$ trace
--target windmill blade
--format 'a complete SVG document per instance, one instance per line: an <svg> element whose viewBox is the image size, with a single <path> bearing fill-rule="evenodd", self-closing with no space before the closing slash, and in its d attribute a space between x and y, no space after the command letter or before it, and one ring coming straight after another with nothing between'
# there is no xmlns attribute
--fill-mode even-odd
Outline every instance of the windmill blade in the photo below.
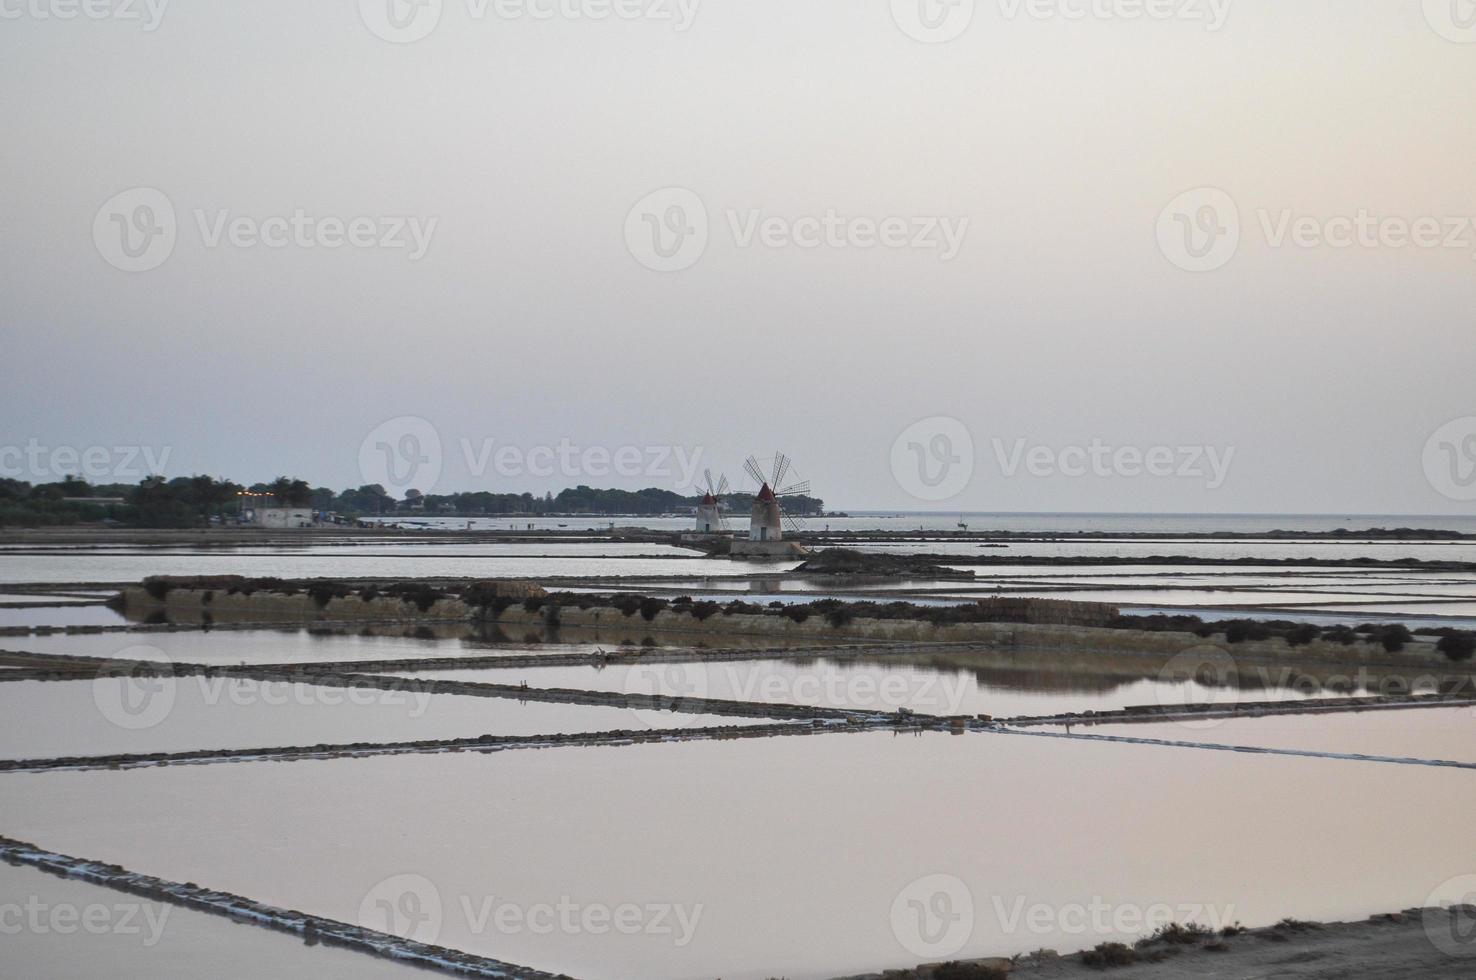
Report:
<svg viewBox="0 0 1476 980"><path fill-rule="evenodd" d="M722 510L718 510L718 517L720 531L726 531L730 530L730 524L727 515Z"/></svg>
<svg viewBox="0 0 1476 980"><path fill-rule="evenodd" d="M798 532L808 531L808 526L804 519L800 517L787 514L783 514L783 519L786 525L791 531Z"/></svg>
<svg viewBox="0 0 1476 980"><path fill-rule="evenodd" d="M775 491L777 496L796 495L807 494L811 488L810 481L807 480L796 483Z"/></svg>
<svg viewBox="0 0 1476 980"><path fill-rule="evenodd" d="M790 467L790 459L784 453L776 453L773 471L773 478L771 486L775 488L779 487L782 483Z"/></svg>
<svg viewBox="0 0 1476 980"><path fill-rule="evenodd" d="M750 455L745 461L744 468L750 477L754 480L756 487L760 486L766 482L764 476L757 460L754 456Z"/></svg>
<svg viewBox="0 0 1476 980"><path fill-rule="evenodd" d="M708 494L715 495L714 490L714 484L712 474L710 469L704 469L703 473Z"/></svg>
<svg viewBox="0 0 1476 980"><path fill-rule="evenodd" d="M725 475L720 474L716 490L713 495L720 497L730 489L729 481Z"/></svg>

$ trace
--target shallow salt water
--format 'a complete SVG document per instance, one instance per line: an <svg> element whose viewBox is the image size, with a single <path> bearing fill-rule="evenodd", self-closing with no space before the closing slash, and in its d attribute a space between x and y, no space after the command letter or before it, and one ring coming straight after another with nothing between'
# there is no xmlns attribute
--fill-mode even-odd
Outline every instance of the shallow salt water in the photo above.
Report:
<svg viewBox="0 0 1476 980"><path fill-rule="evenodd" d="M0 758L10 759L184 751L195 749L235 749L472 738L482 735L528 735L754 724L755 720L587 705L533 702L399 690L351 689L305 684L188 676L176 678L102 678L91 680L0 682Z"/></svg>
<svg viewBox="0 0 1476 980"><path fill-rule="evenodd" d="M1077 727L1077 733L1339 753L1375 755L1476 763L1476 706L1445 707L1244 718L1194 720L1178 723L1097 725Z"/></svg>
<svg viewBox="0 0 1476 980"><path fill-rule="evenodd" d="M75 593L62 593L33 592L29 593L18 593L0 594L0 603L7 604L28 604L65 605L90 602L97 598L104 598L108 593L91 594Z"/></svg>
<svg viewBox="0 0 1476 980"><path fill-rule="evenodd" d="M34 635L7 638L4 647L33 653L221 665L368 661L424 658L565 655L595 656L598 652L631 648L634 636L651 642L642 646L668 647L701 643L713 648L816 646L818 641L791 638L727 636L644 630L634 623L599 629L564 629L557 632L559 642L529 642L514 635L483 631L461 625L446 626L445 633L427 637L331 632L306 629L260 630L229 629ZM393 628L377 625L369 628L379 631Z"/></svg>
<svg viewBox="0 0 1476 980"><path fill-rule="evenodd" d="M6 928L0 951L0 969L6 977L91 980L103 974L115 980L198 980L203 976L225 980L253 980L264 977L314 977L323 980L425 980L430 974L380 958L325 945L308 946L298 937L238 923L227 918L145 899L86 882L54 876L26 866L14 867L0 863L0 908L14 909Z"/></svg>
<svg viewBox="0 0 1476 980"><path fill-rule="evenodd" d="M982 714L1005 717L1120 709L1127 706L1226 700L1227 692L1194 682L1167 683L1152 677L1116 676L1052 669L1046 664L1035 670L946 668L849 659L792 661L774 660L630 665L394 671L396 677L494 683L527 682L530 686L715 698L891 712L903 707L920 713L941 715ZM1305 686L1258 687L1242 693L1245 700L1297 700L1317 696L1346 696L1347 691L1309 693Z"/></svg>
<svg viewBox="0 0 1476 980"><path fill-rule="evenodd" d="M1282 918L1349 919L1424 903L1438 885L1476 865L1446 834L1412 830L1423 815L1459 815L1476 808L1476 781L1463 771L970 733L957 736L877 733L644 746L4 776L0 831L47 847L342 919L379 916L409 895L424 917L397 925L423 939L588 978L820 978L941 958L1085 947L1121 936L1119 925L1162 909L1179 920L1265 924ZM632 908L636 933L617 933L585 910ZM531 929L562 907L573 911L550 931Z"/></svg>
<svg viewBox="0 0 1476 980"><path fill-rule="evenodd" d="M0 627L75 626L106 626L123 625L128 621L122 614L106 606L68 604L64 605L16 607L0 607Z"/></svg>
<svg viewBox="0 0 1476 980"><path fill-rule="evenodd" d="M768 563L733 560L710 561L691 552L651 558L611 558L572 556L538 557L492 557L457 553L452 546L439 546L432 557L399 554L379 556L347 553L300 554L289 551L254 554L233 554L229 552L144 554L80 553L32 555L0 553L0 583L137 582L150 575L205 575L236 574L254 577L308 578L419 577L510 578L524 577L630 575L688 575L700 568L703 575L732 576L794 568L797 562Z"/></svg>
<svg viewBox="0 0 1476 980"><path fill-rule="evenodd" d="M1179 556L1218 559L1361 559L1382 560L1412 558L1434 561L1476 561L1476 542L1364 541L1191 540L1139 540L1107 540L1015 541L997 542L1005 546L981 548L979 542L920 541L916 542L856 543L857 550L895 553L1070 558Z"/></svg>

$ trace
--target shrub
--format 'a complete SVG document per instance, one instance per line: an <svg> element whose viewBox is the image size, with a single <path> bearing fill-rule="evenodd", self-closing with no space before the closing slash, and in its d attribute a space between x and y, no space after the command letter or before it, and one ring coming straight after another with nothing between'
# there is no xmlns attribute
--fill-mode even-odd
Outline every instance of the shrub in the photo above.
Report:
<svg viewBox="0 0 1476 980"><path fill-rule="evenodd" d="M385 594L390 596L397 597L403 602L414 603L421 613L427 612L436 601L443 597L443 593L423 583L398 583L386 588Z"/></svg>
<svg viewBox="0 0 1476 980"><path fill-rule="evenodd" d="M635 595L620 595L613 599L611 605L627 617L633 616L641 607L644 601L644 597Z"/></svg>
<svg viewBox="0 0 1476 980"><path fill-rule="evenodd" d="M524 610L529 613L536 613L543 608L545 601L545 597L531 596L524 600L523 605Z"/></svg>
<svg viewBox="0 0 1476 980"><path fill-rule="evenodd" d="M810 610L807 605L799 604L793 604L785 611L785 615L796 623L803 623L809 618Z"/></svg>
<svg viewBox="0 0 1476 980"><path fill-rule="evenodd" d="M1458 662L1471 659L1476 652L1476 633L1464 632L1462 633L1451 633L1444 636L1438 641L1436 649L1447 656L1450 660Z"/></svg>
<svg viewBox="0 0 1476 980"><path fill-rule="evenodd" d="M1121 942L1104 942L1092 949L1082 953L1082 962L1086 965L1099 969L1132 965L1137 959L1136 952Z"/></svg>
<svg viewBox="0 0 1476 980"><path fill-rule="evenodd" d="M639 608L642 618L648 622L653 621L657 614L662 610L666 608L668 604L665 599L657 597L646 597L640 603Z"/></svg>
<svg viewBox="0 0 1476 980"><path fill-rule="evenodd" d="M842 628L854 619L854 613L850 607L841 607L830 612L827 616L827 620L834 628Z"/></svg>
<svg viewBox="0 0 1476 980"><path fill-rule="evenodd" d="M1137 948L1159 943L1178 945L1189 945L1210 937L1213 933L1208 927L1193 923L1184 925L1174 922L1160 927L1149 936L1137 942Z"/></svg>
<svg viewBox="0 0 1476 980"><path fill-rule="evenodd" d="M976 963L968 963L954 961L938 964L932 971L933 980L1008 980L1008 971L997 967Z"/></svg>
<svg viewBox="0 0 1476 980"><path fill-rule="evenodd" d="M1387 652L1397 652L1403 649L1406 644L1414 639L1407 627L1402 624L1391 624L1379 628L1374 637L1383 647Z"/></svg>
<svg viewBox="0 0 1476 980"><path fill-rule="evenodd" d="M173 583L159 577L149 577L144 580L143 587L147 594L156 600L163 601L167 595L173 588Z"/></svg>
<svg viewBox="0 0 1476 980"><path fill-rule="evenodd" d="M1271 624L1250 620L1231 620L1224 624L1227 643L1234 644L1246 641L1258 641L1270 638L1273 634Z"/></svg>
<svg viewBox="0 0 1476 980"><path fill-rule="evenodd" d="M704 621L719 612L721 608L718 603L711 601L703 601L692 604L691 613L698 621Z"/></svg>
<svg viewBox="0 0 1476 980"><path fill-rule="evenodd" d="M307 588L307 593L320 610L326 607L332 599L347 596L350 591L347 587L337 583L314 583Z"/></svg>
<svg viewBox="0 0 1476 980"><path fill-rule="evenodd" d="M497 618L508 608L517 604L517 600L506 596L495 594L495 590L484 586L480 587L475 585L462 594L462 600L468 605L481 610L493 618Z"/></svg>
<svg viewBox="0 0 1476 980"><path fill-rule="evenodd" d="M1322 631L1318 626L1308 623L1304 623L1296 626L1285 635L1286 641L1292 646L1306 645L1317 639Z"/></svg>

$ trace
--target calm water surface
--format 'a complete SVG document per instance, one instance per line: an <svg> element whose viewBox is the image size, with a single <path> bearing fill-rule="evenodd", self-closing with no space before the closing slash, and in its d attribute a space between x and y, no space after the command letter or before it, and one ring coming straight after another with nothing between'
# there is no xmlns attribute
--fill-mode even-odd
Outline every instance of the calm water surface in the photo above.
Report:
<svg viewBox="0 0 1476 980"><path fill-rule="evenodd" d="M424 980L433 975L379 958L324 945L306 946L299 937L236 923L223 917L156 902L84 882L59 878L29 867L0 866L0 901L33 907L47 928L7 930L0 952L0 968L7 977L59 980L94 980L101 975L120 980L198 980L203 976L225 980L257 980L264 977L312 977L324 980ZM52 914L59 909L93 916L93 932L61 921L66 933L49 928Z"/></svg>
<svg viewBox="0 0 1476 980"><path fill-rule="evenodd" d="M1179 917L1263 924L1283 918L1346 919L1418 905L1451 876L1476 871L1476 861L1445 833L1419 832L1421 820L1476 809L1476 781L1465 771L981 734L901 736L884 733L626 747L6 776L0 811L3 832L50 847L350 921L387 888L436 906L436 941L555 971L593 978L821 978L919 962L903 941L918 934L910 898L922 877L944 874L969 925L957 956L1009 954L1045 946L1069 951L1115 937L1113 930L1081 932L1059 910L1094 904L1140 910L1163 904ZM538 936L478 910L562 904L579 908L631 904L684 909L693 929L626 935L575 928ZM1011 913L1034 905L1049 909L1044 921Z"/></svg>
<svg viewBox="0 0 1476 980"><path fill-rule="evenodd" d="M1083 733L1250 746L1295 749L1320 752L1379 755L1468 762L1476 762L1476 706L1336 713L1312 716L1279 716L1200 721L1166 724L1101 725L1075 729Z"/></svg>
<svg viewBox="0 0 1476 980"><path fill-rule="evenodd" d="M113 678L67 681L12 681L0 683L0 759L32 759L65 756L300 746L327 744L469 738L484 735L529 735L754 723L747 720L597 706L532 702L407 691L358 690L301 684L193 676L176 678Z"/></svg>
<svg viewBox="0 0 1476 980"><path fill-rule="evenodd" d="M917 712L936 715L981 714L1006 717L1120 709L1132 705L1175 704L1223 700L1236 695L1194 682L1170 683L1147 677L1115 676L1053 668L1045 661L1034 671L1019 663L1016 669L952 669L850 660L778 660L638 665L513 668L478 670L444 669L395 673L403 677L501 683L527 682L530 686L703 697L892 712L904 707ZM1317 696L1346 696L1346 690L1323 693L1292 686L1257 687L1244 695L1247 700L1297 700Z"/></svg>

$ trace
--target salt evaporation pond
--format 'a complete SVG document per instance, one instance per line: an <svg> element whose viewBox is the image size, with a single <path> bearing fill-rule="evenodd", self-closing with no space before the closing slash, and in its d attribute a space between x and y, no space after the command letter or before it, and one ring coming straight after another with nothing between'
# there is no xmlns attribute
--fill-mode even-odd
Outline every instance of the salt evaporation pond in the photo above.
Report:
<svg viewBox="0 0 1476 980"><path fill-rule="evenodd" d="M956 736L872 733L593 749L566 748L512 752L9 776L0 803L0 830L43 846L350 921L377 898L414 892L421 909L435 902L435 942L582 978L699 978L812 980L942 957L1011 954L1043 947L1069 951L1119 937L1116 918L1061 914L1096 907L1206 922L1351 919L1422 904L1451 876L1476 871L1476 860L1426 825L1433 816L1454 819L1476 807L1476 780L1461 770L971 733ZM661 926L631 934L574 927L537 935L498 911L561 905L581 909L627 907L671 909ZM940 888L966 924L956 946L919 956L917 909L936 908Z"/></svg>
<svg viewBox="0 0 1476 980"><path fill-rule="evenodd" d="M1006 717L1120 709L1132 705L1224 701L1231 696L1225 688L1210 687L1196 681L1170 682L1151 677L1116 676L1077 669L1051 669L1043 657L1037 670L1017 669L946 668L847 658L664 663L644 665L572 666L394 671L395 677L514 684L525 681L531 687L557 687L614 692L690 696L889 712L902 708L933 715L983 714ZM1291 700L1362 693L1361 689L1317 690L1307 684L1273 685L1237 692L1244 700Z"/></svg>
<svg viewBox="0 0 1476 980"><path fill-rule="evenodd" d="M425 980L430 974L388 960L322 944L307 947L299 937L239 923L220 916L153 901L78 880L60 878L26 866L14 867L0 863L0 896L20 907L6 932L0 958L6 976L49 978L53 980L90 980L104 973L109 977L160 980L197 980L204 975L217 980L257 980L264 977L313 977L317 980ZM32 920L43 926L30 928Z"/></svg>
<svg viewBox="0 0 1476 980"><path fill-rule="evenodd" d="M135 583L150 575L195 576L233 574L251 577L310 578L391 578L448 577L469 578L570 577L692 574L694 563L703 562L703 575L735 576L792 569L798 562L779 563L747 562L739 560L706 561L698 555L647 558L555 557L487 557L451 554L432 557L354 555L350 554L306 555L275 553L236 556L228 553L115 555L111 554L20 555L0 553L0 582L33 584L79 582Z"/></svg>
<svg viewBox="0 0 1476 980"><path fill-rule="evenodd" d="M562 703L545 703L400 690L358 689L234 678L187 676L175 678L101 678L89 680L0 682L0 759L36 759L69 756L280 747L471 738L485 734L510 736L753 724L759 720Z"/></svg>
<svg viewBox="0 0 1476 980"><path fill-rule="evenodd" d="M1192 719L1174 723L1117 724L1083 726L1073 729L1079 734L1167 740L1332 753L1374 755L1476 763L1476 705L1444 708L1429 707L1302 715L1280 715L1258 718Z"/></svg>
<svg viewBox="0 0 1476 980"><path fill-rule="evenodd" d="M33 635L9 638L6 647L30 653L223 665L285 664L417 659L426 658L563 655L594 656L631 646L621 642L637 635L650 640L649 647L685 647L695 642L719 648L761 648L821 645L807 638L694 634L642 629L636 622L598 630L563 628L556 635L567 642L531 642L461 624L432 626L423 638L413 629L373 624L355 632L340 632L326 628L178 630ZM530 636L548 635L536 627ZM515 636L523 630L509 626Z"/></svg>
<svg viewBox="0 0 1476 980"><path fill-rule="evenodd" d="M23 627L112 626L123 625L128 621L122 614L104 605L65 604L61 605L38 605L19 607L0 607L0 627Z"/></svg>

